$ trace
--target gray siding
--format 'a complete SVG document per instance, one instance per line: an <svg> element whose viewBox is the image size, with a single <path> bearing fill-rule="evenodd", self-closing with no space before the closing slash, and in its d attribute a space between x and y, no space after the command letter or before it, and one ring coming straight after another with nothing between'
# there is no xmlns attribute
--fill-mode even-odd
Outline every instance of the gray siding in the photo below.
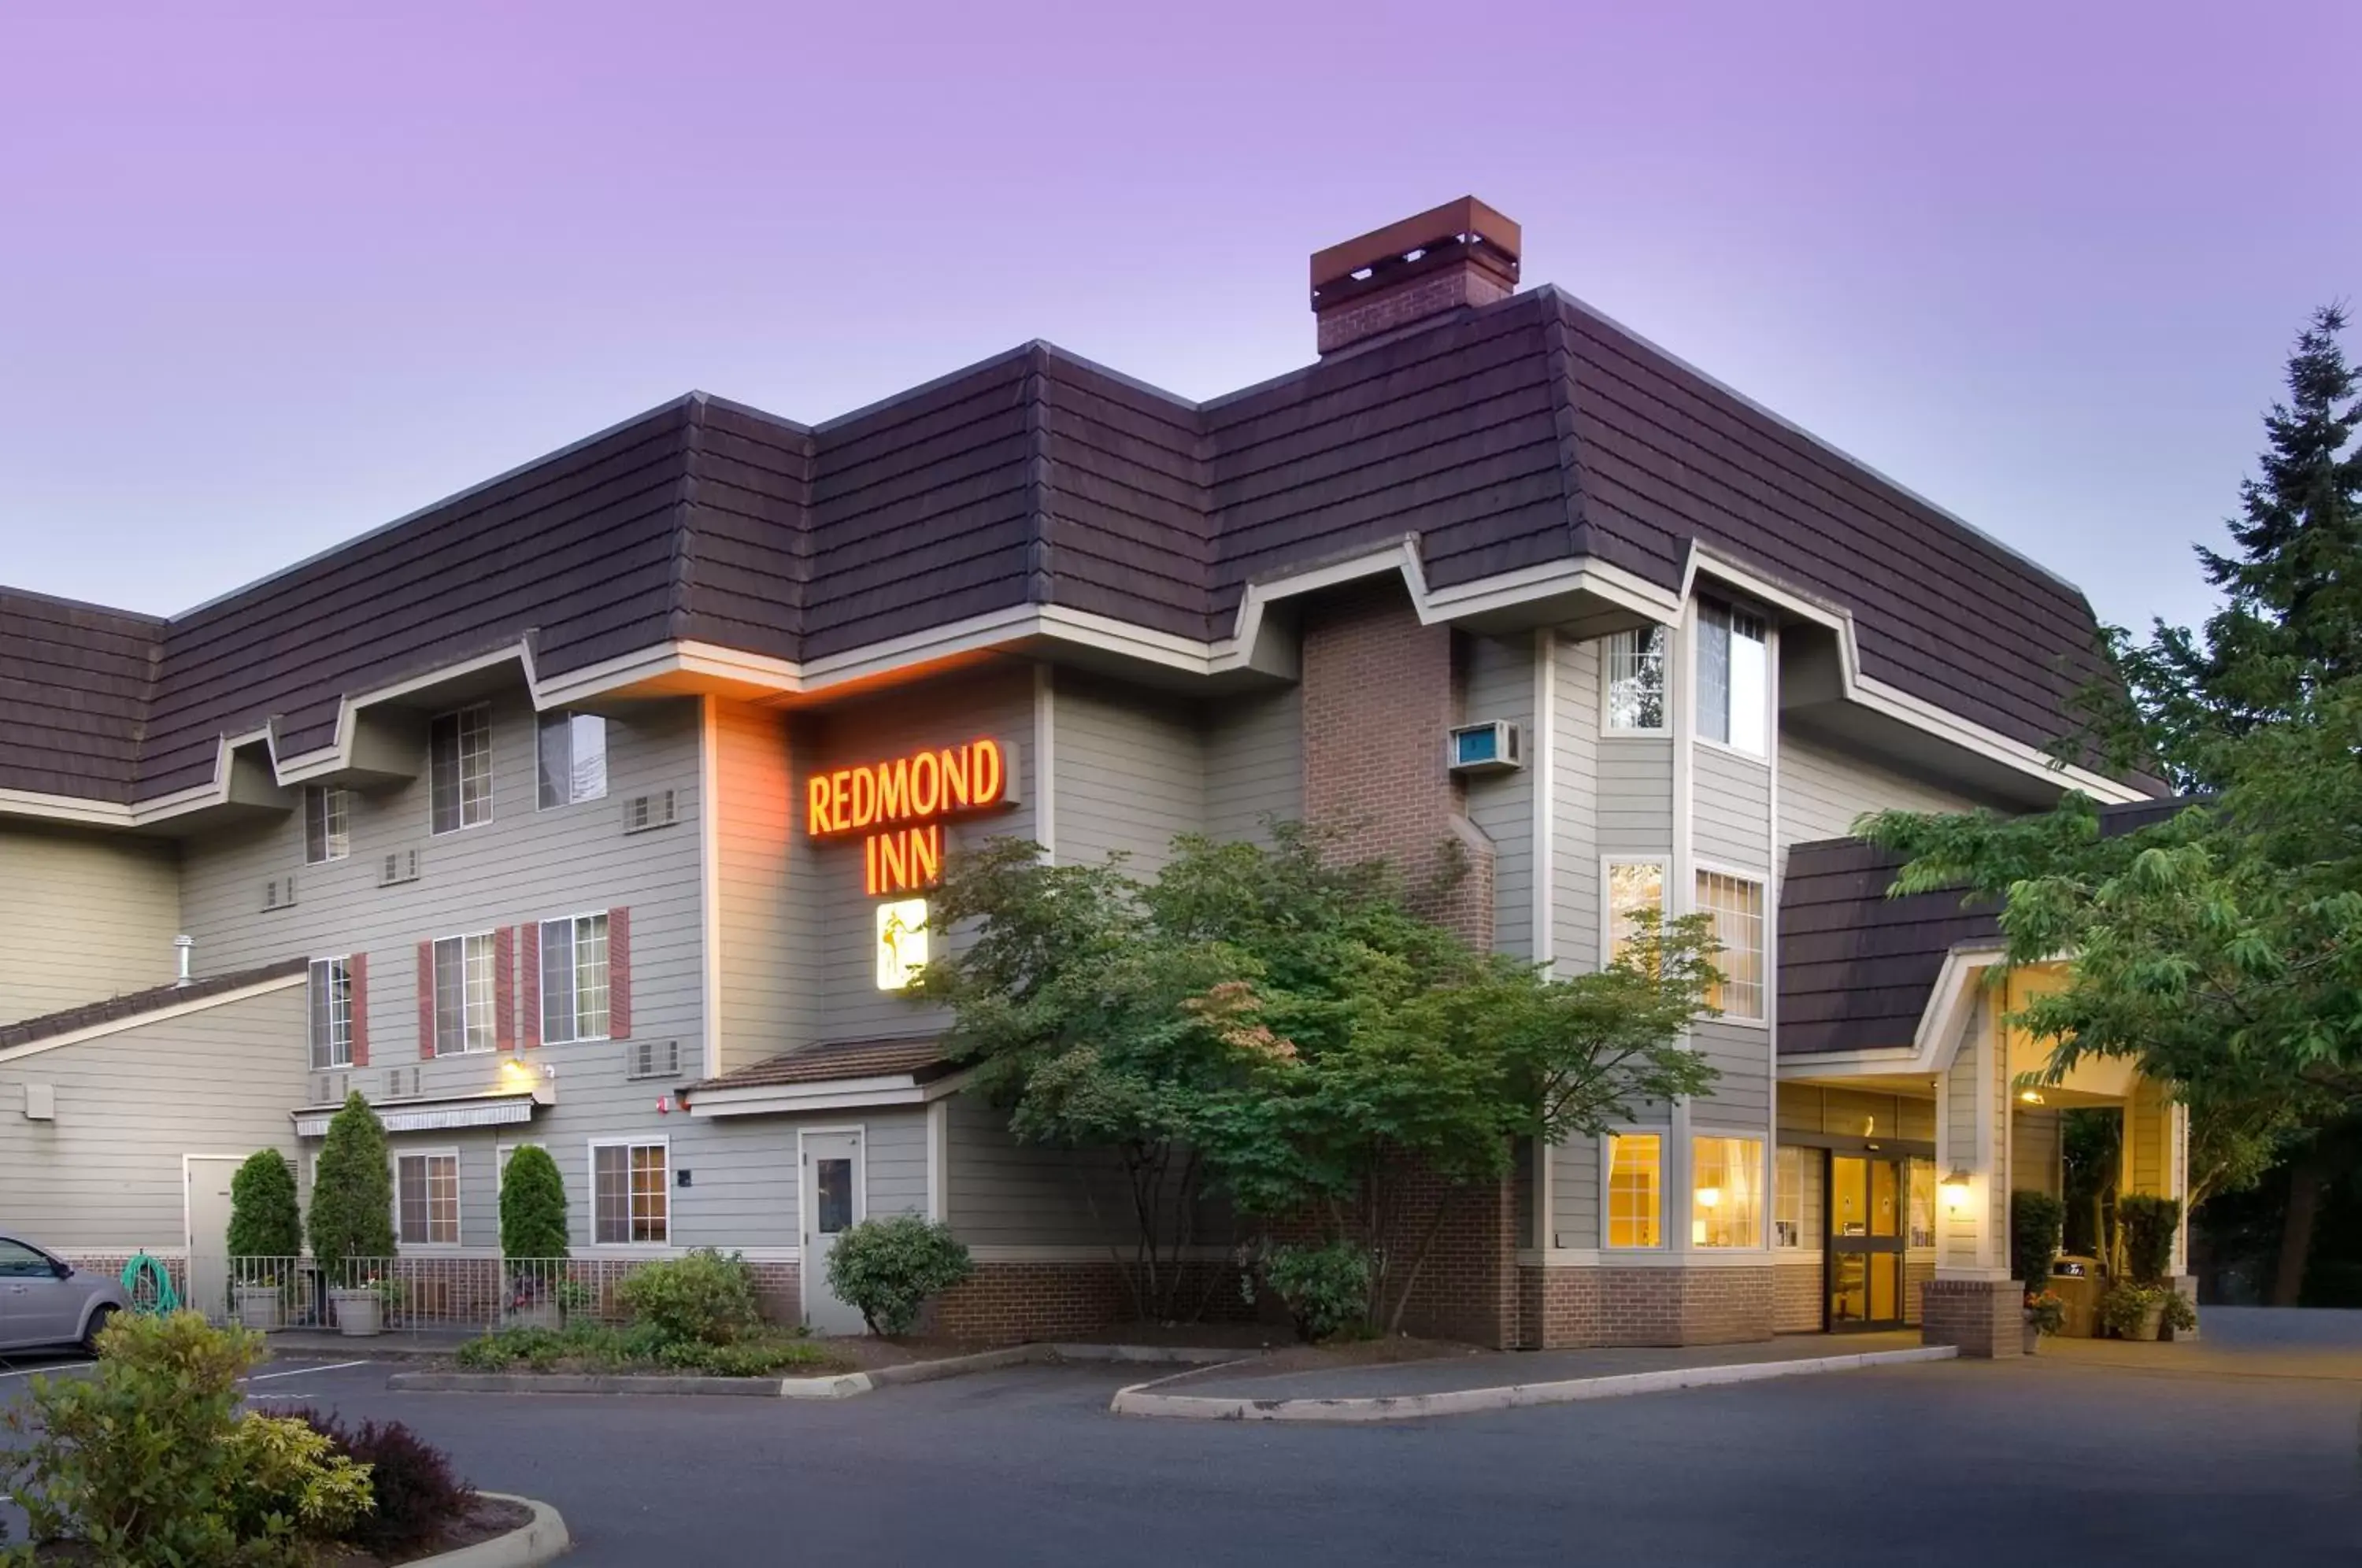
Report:
<svg viewBox="0 0 2362 1568"><path fill-rule="evenodd" d="M1008 1132L1005 1115L969 1095L959 1095L949 1101L947 1205L950 1223L960 1239L972 1245L1128 1245L1137 1234L1127 1185L1112 1160L1020 1143Z"/></svg>
<svg viewBox="0 0 2362 1568"><path fill-rule="evenodd" d="M0 1184L9 1224L45 1244L70 1251L178 1250L187 1245L182 1158L189 1154L242 1156L268 1147L292 1156L296 1146L288 1112L303 1094L303 1059L285 1043L302 1041L306 995L301 984L50 1049L23 1049L0 1059ZM32 1121L23 1116L28 1084L53 1086L55 1121Z"/></svg>
<svg viewBox="0 0 2362 1568"><path fill-rule="evenodd" d="M720 939L717 1073L784 1053L811 1039L812 998L795 957L798 948L794 907L797 897L819 890L795 879L791 857L802 833L785 718L774 710L715 699L712 716L714 883Z"/></svg>
<svg viewBox="0 0 2362 1568"><path fill-rule="evenodd" d="M1096 865L1114 855L1125 856L1131 874L1150 878L1164 864L1173 838L1205 828L1205 745L1189 703L1163 693L1061 669L1055 674L1053 693L1056 856L1062 863Z"/></svg>
<svg viewBox="0 0 2362 1568"><path fill-rule="evenodd" d="M1552 862L1555 955L1558 973L1572 976L1597 968L1601 953L1601 857L1599 807L1599 644L1562 638L1556 644L1553 792L1551 828L1554 837Z"/></svg>
<svg viewBox="0 0 2362 1568"><path fill-rule="evenodd" d="M1554 1246L1570 1249L1594 1248L1603 1243L1600 1224L1600 1143L1595 1138L1579 1135L1552 1149L1551 1202Z"/></svg>
<svg viewBox="0 0 2362 1568"><path fill-rule="evenodd" d="M1945 812L1968 810L1978 802L1971 795L1896 772L1820 742L1809 740L1783 730L1780 734L1779 836L1781 845L1849 835L1855 820L1864 813L1885 809Z"/></svg>
<svg viewBox="0 0 2362 1568"><path fill-rule="evenodd" d="M1693 852L1696 859L1758 873L1769 872L1771 833L1770 769L1765 764L1700 744L1693 748Z"/></svg>
<svg viewBox="0 0 2362 1568"><path fill-rule="evenodd" d="M1714 1066L1720 1075L1708 1092L1696 1098L1696 1117L1700 1124L1742 1124L1769 1119L1771 1111L1771 1033L1766 1027L1703 1019L1691 1029L1692 1048Z"/></svg>
<svg viewBox="0 0 2362 1568"><path fill-rule="evenodd" d="M1670 851L1673 809L1672 788L1672 743L1670 739L1603 736L1597 742L1595 808L1599 853L1603 856L1639 855L1664 856Z"/></svg>
<svg viewBox="0 0 2362 1568"><path fill-rule="evenodd" d="M0 1024L43 1015L169 982L177 971L172 938L180 931L176 851L171 843L61 830L0 826Z"/></svg>
<svg viewBox="0 0 2362 1568"><path fill-rule="evenodd" d="M1302 818L1303 758L1300 688L1292 685L1276 690L1251 690L1208 701L1204 706L1204 817L1207 834L1220 840L1261 839L1264 819L1286 822Z"/></svg>
<svg viewBox="0 0 2362 1568"><path fill-rule="evenodd" d="M1533 844L1535 774L1530 756L1524 768L1468 778L1465 789L1465 814L1494 845L1495 948L1504 953L1533 955L1534 865ZM1531 643L1527 637L1499 638L1471 636L1465 643L1463 708L1466 723L1505 720L1518 725L1530 745L1534 727L1535 661Z"/></svg>

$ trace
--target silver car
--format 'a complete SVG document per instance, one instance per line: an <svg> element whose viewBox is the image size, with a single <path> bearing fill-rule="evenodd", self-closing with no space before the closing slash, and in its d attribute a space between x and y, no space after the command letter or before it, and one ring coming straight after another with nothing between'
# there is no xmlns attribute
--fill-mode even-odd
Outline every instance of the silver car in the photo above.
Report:
<svg viewBox="0 0 2362 1568"><path fill-rule="evenodd" d="M98 1332L116 1313L128 1309L127 1295L117 1280L105 1274L81 1272L47 1251L17 1238L0 1235L0 1353L74 1344L92 1351Z"/></svg>

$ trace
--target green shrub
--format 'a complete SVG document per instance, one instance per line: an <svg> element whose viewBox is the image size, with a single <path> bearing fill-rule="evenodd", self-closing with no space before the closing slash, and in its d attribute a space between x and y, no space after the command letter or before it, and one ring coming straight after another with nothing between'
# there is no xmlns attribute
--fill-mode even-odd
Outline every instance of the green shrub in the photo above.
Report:
<svg viewBox="0 0 2362 1568"><path fill-rule="evenodd" d="M388 1152L382 1125L361 1094L354 1091L332 1119L317 1159L309 1226L312 1252L332 1284L342 1285L342 1267L348 1259L392 1257L396 1249L392 1215L392 1196Z"/></svg>
<svg viewBox="0 0 2362 1568"><path fill-rule="evenodd" d="M906 1334L915 1325L925 1300L966 1280L974 1266L966 1248L952 1235L947 1226L913 1214L862 1221L838 1234L825 1266L829 1286L841 1299L857 1308L872 1335Z"/></svg>
<svg viewBox="0 0 2362 1568"><path fill-rule="evenodd" d="M667 1367L713 1376L771 1376L793 1370L835 1365L835 1358L822 1346L804 1339L775 1338L720 1345L677 1343L662 1346L657 1359Z"/></svg>
<svg viewBox="0 0 2362 1568"><path fill-rule="evenodd" d="M724 1344L753 1336L762 1329L754 1270L738 1253L725 1255L705 1248L680 1258L646 1264L626 1276L616 1290L617 1302L635 1323L647 1326L665 1343Z"/></svg>
<svg viewBox="0 0 2362 1568"><path fill-rule="evenodd" d="M33 1380L25 1402L6 1411L6 1429L27 1441L0 1453L0 1485L25 1509L35 1540L85 1542L95 1561L123 1568L184 1568L194 1563L282 1564L305 1561L313 1542L332 1538L371 1505L366 1472L309 1440L304 1427L238 1411L238 1383L260 1354L260 1337L240 1329L212 1329L199 1313L183 1311L168 1317L120 1316L101 1336L98 1365L87 1378Z"/></svg>
<svg viewBox="0 0 2362 1568"><path fill-rule="evenodd" d="M2061 1201L2047 1193L2029 1189L2013 1190L2010 1199L2012 1275L2030 1297L2046 1291L2058 1254L2065 1210Z"/></svg>
<svg viewBox="0 0 2362 1568"><path fill-rule="evenodd" d="M2117 1198L2117 1214L2127 1272L2132 1280L2144 1286L2163 1283L2170 1272L2172 1249L2180 1225L2182 1206L2179 1199L2127 1193Z"/></svg>
<svg viewBox="0 0 2362 1568"><path fill-rule="evenodd" d="M1273 1248L1262 1263L1261 1273L1264 1283L1287 1309L1300 1338L1316 1343L1367 1321L1373 1265L1369 1253L1349 1241L1339 1241L1319 1247L1285 1244ZM1246 1285L1249 1300L1253 1299L1252 1275Z"/></svg>
<svg viewBox="0 0 2362 1568"><path fill-rule="evenodd" d="M457 1363L466 1370L602 1373L653 1367L728 1376L772 1375L789 1369L835 1365L837 1359L811 1341L764 1331L724 1344L664 1339L647 1323L620 1330L589 1321L576 1321L560 1330L529 1328L502 1330L465 1343L457 1353Z"/></svg>
<svg viewBox="0 0 2362 1568"><path fill-rule="evenodd" d="M501 1246L504 1256L511 1259L561 1259L568 1257L568 1208L563 1181L554 1158L543 1148L527 1144L511 1154L499 1193Z"/></svg>
<svg viewBox="0 0 2362 1568"><path fill-rule="evenodd" d="M227 1250L231 1258L292 1259L303 1251L303 1234L295 1177L286 1160L275 1151L262 1149L247 1158L233 1177L231 1187L232 1211L227 1232Z"/></svg>
<svg viewBox="0 0 2362 1568"><path fill-rule="evenodd" d="M389 1556L413 1552L434 1540L447 1525L467 1514L477 1501L476 1488L454 1475L448 1457L400 1421L367 1421L348 1431L336 1417L307 1408L292 1414L339 1453L366 1467L375 1508L346 1529L343 1539L371 1551Z"/></svg>

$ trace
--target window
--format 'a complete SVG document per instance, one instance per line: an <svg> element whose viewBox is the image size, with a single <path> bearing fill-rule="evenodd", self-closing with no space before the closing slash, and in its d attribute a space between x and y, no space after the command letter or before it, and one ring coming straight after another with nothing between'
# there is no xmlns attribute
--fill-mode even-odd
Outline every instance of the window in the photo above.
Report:
<svg viewBox="0 0 2362 1568"><path fill-rule="evenodd" d="M605 1039L609 1032L609 973L608 917L604 912L544 922L540 929L542 1039L546 1044Z"/></svg>
<svg viewBox="0 0 2362 1568"><path fill-rule="evenodd" d="M1909 1167L1907 1245L1914 1248L1933 1248L1936 1244L1937 1174L1934 1165L1926 1160L1913 1160Z"/></svg>
<svg viewBox="0 0 2362 1568"><path fill-rule="evenodd" d="M304 792L305 857L307 864L322 864L345 859L349 853L349 792L339 785L307 787Z"/></svg>
<svg viewBox="0 0 2362 1568"><path fill-rule="evenodd" d="M426 1154L403 1154L397 1156L395 1187L397 1237L402 1245L457 1245L459 1242L458 1159L456 1151Z"/></svg>
<svg viewBox="0 0 2362 1568"><path fill-rule="evenodd" d="M668 1241L668 1145L659 1143L592 1144L593 1242L603 1244L665 1243Z"/></svg>
<svg viewBox="0 0 2362 1568"><path fill-rule="evenodd" d="M485 933L437 940L434 944L435 1053L436 1056L495 1049L494 933Z"/></svg>
<svg viewBox="0 0 2362 1568"><path fill-rule="evenodd" d="M1606 639L1604 653L1604 727L1608 733L1657 734L1665 733L1665 678L1666 628L1659 624L1615 634Z"/></svg>
<svg viewBox="0 0 2362 1568"><path fill-rule="evenodd" d="M1774 1246L1785 1249L1800 1249L1803 1245L1804 1177L1803 1149L1796 1146L1782 1146L1775 1151L1775 1179L1773 1229Z"/></svg>
<svg viewBox="0 0 2362 1568"><path fill-rule="evenodd" d="M1696 875L1696 909L1712 918L1713 933L1721 948L1713 960L1722 977L1709 991L1708 1001L1727 1018L1750 1021L1764 1019L1764 889L1760 881L1702 869Z"/></svg>
<svg viewBox="0 0 2362 1568"><path fill-rule="evenodd" d="M1760 1139L1701 1134L1692 1136L1692 1245L1699 1247L1757 1247L1760 1245L1760 1203L1761 1143Z"/></svg>
<svg viewBox="0 0 2362 1568"><path fill-rule="evenodd" d="M1766 755L1769 695L1767 624L1762 617L1714 601L1700 601L1697 634L1697 732L1700 736L1759 756Z"/></svg>
<svg viewBox="0 0 2362 1568"><path fill-rule="evenodd" d="M431 723L429 780L431 832L438 834L476 826L491 820L492 794L490 709L480 705L436 718Z"/></svg>
<svg viewBox="0 0 2362 1568"><path fill-rule="evenodd" d="M56 1277L57 1270L49 1255L28 1245L11 1240L0 1240L0 1278L28 1279L47 1279Z"/></svg>
<svg viewBox="0 0 2362 1568"><path fill-rule="evenodd" d="M1617 1248L1650 1248L1661 1245L1661 1133L1613 1133L1606 1137L1607 1190L1607 1246Z"/></svg>
<svg viewBox="0 0 2362 1568"><path fill-rule="evenodd" d="M538 728L538 805L544 809L603 799L607 792L606 720L597 716L561 711L542 714Z"/></svg>
<svg viewBox="0 0 2362 1568"><path fill-rule="evenodd" d="M1662 912L1664 868L1660 861L1609 862L1606 869L1606 914L1608 925L1605 944L1608 963L1619 959L1637 933L1633 916L1645 912L1653 914Z"/></svg>
<svg viewBox="0 0 2362 1568"><path fill-rule="evenodd" d="M352 1066L354 1003L350 960L343 956L312 961L309 973L310 1065L313 1070L341 1068Z"/></svg>

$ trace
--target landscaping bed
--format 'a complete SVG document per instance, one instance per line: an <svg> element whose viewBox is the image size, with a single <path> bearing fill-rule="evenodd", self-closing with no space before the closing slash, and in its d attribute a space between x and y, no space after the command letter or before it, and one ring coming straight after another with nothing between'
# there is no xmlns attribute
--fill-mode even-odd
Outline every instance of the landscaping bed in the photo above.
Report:
<svg viewBox="0 0 2362 1568"><path fill-rule="evenodd" d="M726 1377L767 1377L821 1375L856 1370L861 1363L829 1342L777 1331L752 1332L726 1342L669 1337L644 1323L620 1328L581 1320L558 1330L516 1329L498 1331L460 1346L448 1361L452 1369L464 1372L568 1375L683 1375Z"/></svg>
<svg viewBox="0 0 2362 1568"><path fill-rule="evenodd" d="M315 1568L392 1568L494 1540L522 1529L533 1520L533 1510L521 1501L480 1496L467 1513L445 1525L436 1536L410 1549L380 1553L355 1548L329 1548L314 1558ZM32 1560L36 1564L96 1564L104 1561L96 1549L80 1542L51 1542L34 1547Z"/></svg>

